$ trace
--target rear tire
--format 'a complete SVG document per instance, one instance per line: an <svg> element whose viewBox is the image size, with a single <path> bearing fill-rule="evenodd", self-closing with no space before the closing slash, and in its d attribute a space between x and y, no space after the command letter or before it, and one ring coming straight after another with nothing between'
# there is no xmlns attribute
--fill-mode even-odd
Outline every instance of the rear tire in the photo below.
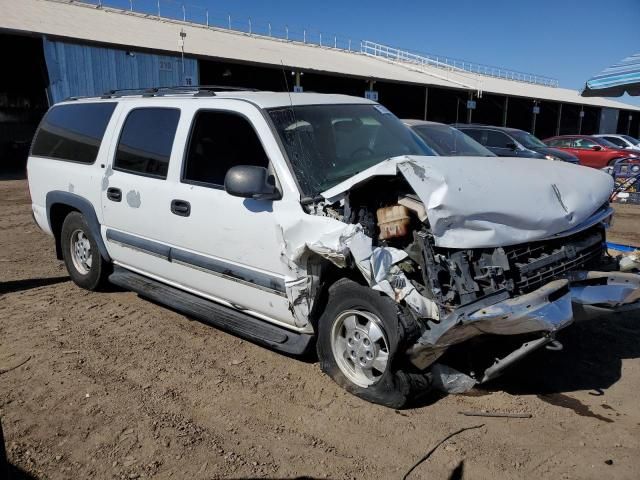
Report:
<svg viewBox="0 0 640 480"><path fill-rule="evenodd" d="M385 295L347 279L341 279L330 287L326 307L318 322L317 352L322 370L338 384L354 395L371 402L394 408L401 408L411 399L413 387L419 385L423 391L429 390L430 378L428 374L407 374L401 370L405 350L415 338L416 327L407 323L415 321L402 316L399 311L399 305Z"/></svg>
<svg viewBox="0 0 640 480"><path fill-rule="evenodd" d="M617 161L621 160L621 156L620 158L616 158L612 159L608 162L608 166L612 166L611 167L615 166L616 162L619 162Z"/></svg>
<svg viewBox="0 0 640 480"><path fill-rule="evenodd" d="M65 218L61 231L61 244L63 257L68 273L75 284L82 288L92 291L98 290L106 285L108 277L112 270L111 265L103 259L99 251L97 243L83 215L78 212L72 212Z"/></svg>

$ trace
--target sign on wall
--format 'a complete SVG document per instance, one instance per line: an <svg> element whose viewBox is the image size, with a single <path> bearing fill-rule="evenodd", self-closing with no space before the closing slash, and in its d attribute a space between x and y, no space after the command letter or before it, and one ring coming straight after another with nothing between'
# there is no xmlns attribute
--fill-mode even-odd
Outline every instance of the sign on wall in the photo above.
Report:
<svg viewBox="0 0 640 480"><path fill-rule="evenodd" d="M368 90L369 91L365 91L365 95L364 95L366 99L377 102L379 97L378 95L378 91Z"/></svg>

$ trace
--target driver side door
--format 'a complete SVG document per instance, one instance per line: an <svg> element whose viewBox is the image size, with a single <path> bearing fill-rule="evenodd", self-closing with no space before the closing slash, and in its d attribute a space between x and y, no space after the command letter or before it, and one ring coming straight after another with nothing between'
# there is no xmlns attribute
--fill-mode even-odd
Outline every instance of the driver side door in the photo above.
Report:
<svg viewBox="0 0 640 480"><path fill-rule="evenodd" d="M291 188L290 175L286 169L282 155L261 112L249 103L220 99L208 106L193 106L191 111L184 111L185 121L190 122L181 130L189 133L184 140L183 164L175 163L169 173L172 184L171 197L166 199L165 203L184 207L177 210L166 208L162 219L166 242L171 246L172 280L185 289L264 319L290 327L295 327L295 322L286 293L285 283L291 274L281 255L283 247L281 224L283 219L303 215L297 190ZM224 184L226 173L230 168L239 165L251 165L269 168L278 180L283 197L278 200L256 200L232 196L225 191Z"/></svg>

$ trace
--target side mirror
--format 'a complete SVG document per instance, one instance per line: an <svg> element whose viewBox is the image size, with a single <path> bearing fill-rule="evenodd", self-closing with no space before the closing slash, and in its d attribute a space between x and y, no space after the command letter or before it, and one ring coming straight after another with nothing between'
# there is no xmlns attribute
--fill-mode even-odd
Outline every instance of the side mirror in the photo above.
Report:
<svg viewBox="0 0 640 480"><path fill-rule="evenodd" d="M224 185L226 192L233 196L248 198L259 200L277 200L283 197L276 185L275 177L269 173L266 168L257 166L242 165L233 167L226 173Z"/></svg>
<svg viewBox="0 0 640 480"><path fill-rule="evenodd" d="M518 146L514 143L509 143L505 146L508 148L514 151L516 151L518 150Z"/></svg>
<svg viewBox="0 0 640 480"><path fill-rule="evenodd" d="M595 151L601 151L602 149L603 148L599 145L594 145L593 147L592 145L592 150Z"/></svg>

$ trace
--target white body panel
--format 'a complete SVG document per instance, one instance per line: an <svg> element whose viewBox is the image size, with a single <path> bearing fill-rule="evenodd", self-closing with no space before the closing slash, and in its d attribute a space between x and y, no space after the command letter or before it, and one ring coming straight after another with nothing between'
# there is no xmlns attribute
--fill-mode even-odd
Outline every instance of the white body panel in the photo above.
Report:
<svg viewBox="0 0 640 480"><path fill-rule="evenodd" d="M105 165L108 160L111 146L110 140L117 132L118 107L117 107L105 131L104 139L98 152L96 161L92 164L87 164L30 156L27 165L27 172L33 212L37 223L47 234L52 234L46 213L46 198L48 193L54 191L69 192L84 198L94 205L96 214L100 223L102 220L100 208L101 194L100 186L104 172L100 165Z"/></svg>

